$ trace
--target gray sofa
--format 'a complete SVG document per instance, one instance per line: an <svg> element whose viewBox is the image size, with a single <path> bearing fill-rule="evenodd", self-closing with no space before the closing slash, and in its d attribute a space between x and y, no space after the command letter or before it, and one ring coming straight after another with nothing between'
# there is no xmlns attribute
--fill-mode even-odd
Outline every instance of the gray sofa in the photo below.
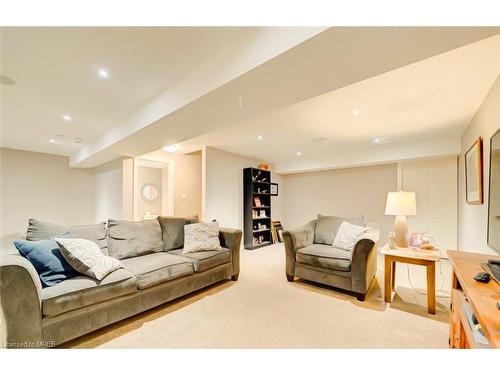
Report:
<svg viewBox="0 0 500 375"><path fill-rule="evenodd" d="M297 277L307 280L354 292L358 300L364 301L367 293L376 273L377 263L375 244L378 238L378 232L374 231L370 232L367 237L359 240L352 252L336 248L332 246L337 231L341 223L345 220L355 224L362 224L362 218L346 218L318 215L318 219L311 221L302 227L294 230L283 232L286 256L286 278L291 282Z"/></svg>
<svg viewBox="0 0 500 375"><path fill-rule="evenodd" d="M190 219L162 217L157 220L148 220L138 223L112 220L96 225L67 227L31 220L26 236L27 240L45 239L68 231L75 237L90 239L96 242L104 253L120 259L125 268L113 272L100 281L81 275L62 281L54 286L43 288L38 275L31 263L19 254L13 245L2 249L0 268L0 294L1 312L0 321L2 341L0 347L52 347L162 304L225 279L237 280L239 273L239 253L242 234L240 230L220 228L220 240L223 251L207 251L183 255L184 226Z"/></svg>

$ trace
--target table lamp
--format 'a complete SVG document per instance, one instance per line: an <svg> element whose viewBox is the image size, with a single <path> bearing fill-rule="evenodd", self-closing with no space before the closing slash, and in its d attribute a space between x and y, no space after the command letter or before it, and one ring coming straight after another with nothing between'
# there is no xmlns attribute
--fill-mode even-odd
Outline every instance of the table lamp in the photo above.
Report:
<svg viewBox="0 0 500 375"><path fill-rule="evenodd" d="M416 197L415 192L406 192L400 191L398 192L388 192L385 213L387 215L395 215L394 228L396 245L400 247L408 247L408 228L406 216L409 215L416 215Z"/></svg>

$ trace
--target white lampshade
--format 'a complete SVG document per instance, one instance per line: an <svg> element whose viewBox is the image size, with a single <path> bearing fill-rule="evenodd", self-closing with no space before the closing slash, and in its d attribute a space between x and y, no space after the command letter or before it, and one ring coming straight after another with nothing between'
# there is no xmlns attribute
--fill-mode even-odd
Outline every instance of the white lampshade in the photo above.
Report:
<svg viewBox="0 0 500 375"><path fill-rule="evenodd" d="M388 192L385 213L387 215L403 216L410 215L416 215L416 197L415 192L405 192L402 191L398 192Z"/></svg>

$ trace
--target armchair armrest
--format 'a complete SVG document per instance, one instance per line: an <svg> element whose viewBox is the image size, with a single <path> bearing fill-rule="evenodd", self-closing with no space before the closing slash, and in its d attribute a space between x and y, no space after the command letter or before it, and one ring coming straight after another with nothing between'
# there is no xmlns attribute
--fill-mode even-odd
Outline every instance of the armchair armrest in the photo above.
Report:
<svg viewBox="0 0 500 375"><path fill-rule="evenodd" d="M365 295L375 275L377 266L377 256L375 248L375 242L373 239L361 238L356 244L353 250L351 265L352 281L353 292L354 291Z"/></svg>
<svg viewBox="0 0 500 375"><path fill-rule="evenodd" d="M219 228L219 237L221 246L227 248L231 250L232 272L232 279L237 280L239 273L240 267L240 263L239 259L240 255L241 240L242 236L242 231L237 229L223 228Z"/></svg>
<svg viewBox="0 0 500 375"><path fill-rule="evenodd" d="M287 278L292 280L295 273L295 263L296 259L295 255L296 251L306 246L312 245L314 238L314 233L317 220L312 220L305 225L299 228L292 230L283 232L283 236L284 240L286 256L286 270Z"/></svg>
<svg viewBox="0 0 500 375"><path fill-rule="evenodd" d="M42 340L41 327L42 323L41 300L41 296L42 286L38 275L32 264L20 255L9 254L4 256L0 259L0 300L1 312L0 319L1 327L0 334L1 338L0 347L41 347L38 345L43 345Z"/></svg>

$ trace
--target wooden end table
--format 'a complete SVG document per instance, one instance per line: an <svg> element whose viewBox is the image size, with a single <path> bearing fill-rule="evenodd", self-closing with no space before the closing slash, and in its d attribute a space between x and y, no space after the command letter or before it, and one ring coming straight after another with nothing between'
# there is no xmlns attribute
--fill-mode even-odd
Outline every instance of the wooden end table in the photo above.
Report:
<svg viewBox="0 0 500 375"><path fill-rule="evenodd" d="M436 314L435 301L435 265L441 258L440 251L433 250L429 251L425 250L416 250L409 248L390 249L388 244L381 249L380 253L384 255L384 298L386 303L391 303L392 294L395 284L395 280L396 262L425 266L427 269L427 288L428 310L429 314Z"/></svg>

